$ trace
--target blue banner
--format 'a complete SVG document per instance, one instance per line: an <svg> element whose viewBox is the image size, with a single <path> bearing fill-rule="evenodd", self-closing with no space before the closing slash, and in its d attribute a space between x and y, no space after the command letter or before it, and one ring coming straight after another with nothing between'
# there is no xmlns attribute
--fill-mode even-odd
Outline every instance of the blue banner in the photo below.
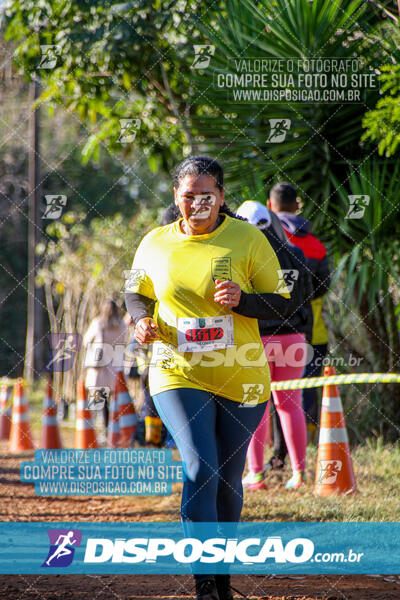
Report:
<svg viewBox="0 0 400 600"><path fill-rule="evenodd" d="M65 573L98 574L177 574L200 573L297 574L400 574L400 523L238 523L107 523L36 523L19 522L15 523L0 523L1 544L0 557L0 574L58 574Z"/></svg>

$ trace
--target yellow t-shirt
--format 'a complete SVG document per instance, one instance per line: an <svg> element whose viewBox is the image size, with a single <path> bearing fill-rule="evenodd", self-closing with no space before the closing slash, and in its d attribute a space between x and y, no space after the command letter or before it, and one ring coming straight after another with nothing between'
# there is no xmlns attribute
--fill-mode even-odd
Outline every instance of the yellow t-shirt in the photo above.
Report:
<svg viewBox="0 0 400 600"><path fill-rule="evenodd" d="M255 227L246 222L225 216L223 222L211 233L192 236L182 233L178 221L155 229L145 236L138 247L132 266L133 277L125 289L129 292L139 293L156 301L154 318L157 323L161 341L153 343L153 356L150 364L149 383L151 395L172 389L183 387L206 390L227 398L250 406L267 401L270 395L270 374L259 332L257 319L245 317L214 301L215 279L235 281L247 293L274 293L278 283L279 261L265 236ZM210 326L207 317L214 317L211 331L222 331L219 326L222 316L230 336L230 347L202 351L188 352L182 351L182 334L185 340L191 339L191 333L177 334L184 327L196 332ZM190 318L196 318L195 324L187 325ZM280 294L286 298L290 294Z"/></svg>

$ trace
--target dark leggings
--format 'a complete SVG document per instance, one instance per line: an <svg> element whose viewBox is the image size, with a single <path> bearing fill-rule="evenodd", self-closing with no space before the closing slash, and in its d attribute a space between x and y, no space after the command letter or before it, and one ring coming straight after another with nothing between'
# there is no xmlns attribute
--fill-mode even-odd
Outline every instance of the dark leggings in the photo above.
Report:
<svg viewBox="0 0 400 600"><path fill-rule="evenodd" d="M157 394L153 398L159 414L174 438L183 462L184 476L181 509L181 521L206 522L239 522L243 502L242 477L249 443L265 411L265 403L250 407L242 407L240 403L215 395L210 392L188 388L178 388Z"/></svg>
<svg viewBox="0 0 400 600"><path fill-rule="evenodd" d="M318 388L307 388L303 390L303 407L307 423L311 423L318 426L319 417ZM319 345L313 345L314 354L312 359L305 367L303 377L320 377L323 369L323 361L327 354L328 346L327 344L321 344Z"/></svg>

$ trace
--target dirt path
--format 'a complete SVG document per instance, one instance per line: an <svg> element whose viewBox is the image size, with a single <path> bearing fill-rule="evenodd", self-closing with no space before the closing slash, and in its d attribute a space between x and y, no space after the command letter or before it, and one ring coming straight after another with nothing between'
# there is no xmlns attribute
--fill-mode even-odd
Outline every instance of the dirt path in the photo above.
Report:
<svg viewBox="0 0 400 600"><path fill-rule="evenodd" d="M42 576L32 575L6 576L2 575L0 581L0 600L82 600L88 598L95 600L187 600L194 598L192 579L187 576L150 576L136 575L96 576L64 575ZM400 600L400 578L390 582L394 577L377 578L369 576L310 576L306 577L260 576L238 576L232 576L232 584L250 599L291 600ZM235 600L244 597L235 592L234 596Z"/></svg>

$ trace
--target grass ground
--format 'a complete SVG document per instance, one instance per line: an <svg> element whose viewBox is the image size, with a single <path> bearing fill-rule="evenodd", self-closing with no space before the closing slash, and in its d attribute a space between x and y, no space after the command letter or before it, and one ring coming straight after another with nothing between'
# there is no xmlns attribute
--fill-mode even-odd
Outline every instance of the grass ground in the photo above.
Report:
<svg viewBox="0 0 400 600"><path fill-rule="evenodd" d="M353 449L352 454L354 471L359 492L351 496L341 496L321 497L313 495L313 487L317 449L311 446L307 447L307 476L308 484L296 491L288 491L284 489L284 482L288 477L287 472L272 475L267 481L269 489L246 493L242 516L245 521L391 521L398 521L400 517L399 495L400 491L400 445L391 446L369 439L365 444Z"/></svg>

